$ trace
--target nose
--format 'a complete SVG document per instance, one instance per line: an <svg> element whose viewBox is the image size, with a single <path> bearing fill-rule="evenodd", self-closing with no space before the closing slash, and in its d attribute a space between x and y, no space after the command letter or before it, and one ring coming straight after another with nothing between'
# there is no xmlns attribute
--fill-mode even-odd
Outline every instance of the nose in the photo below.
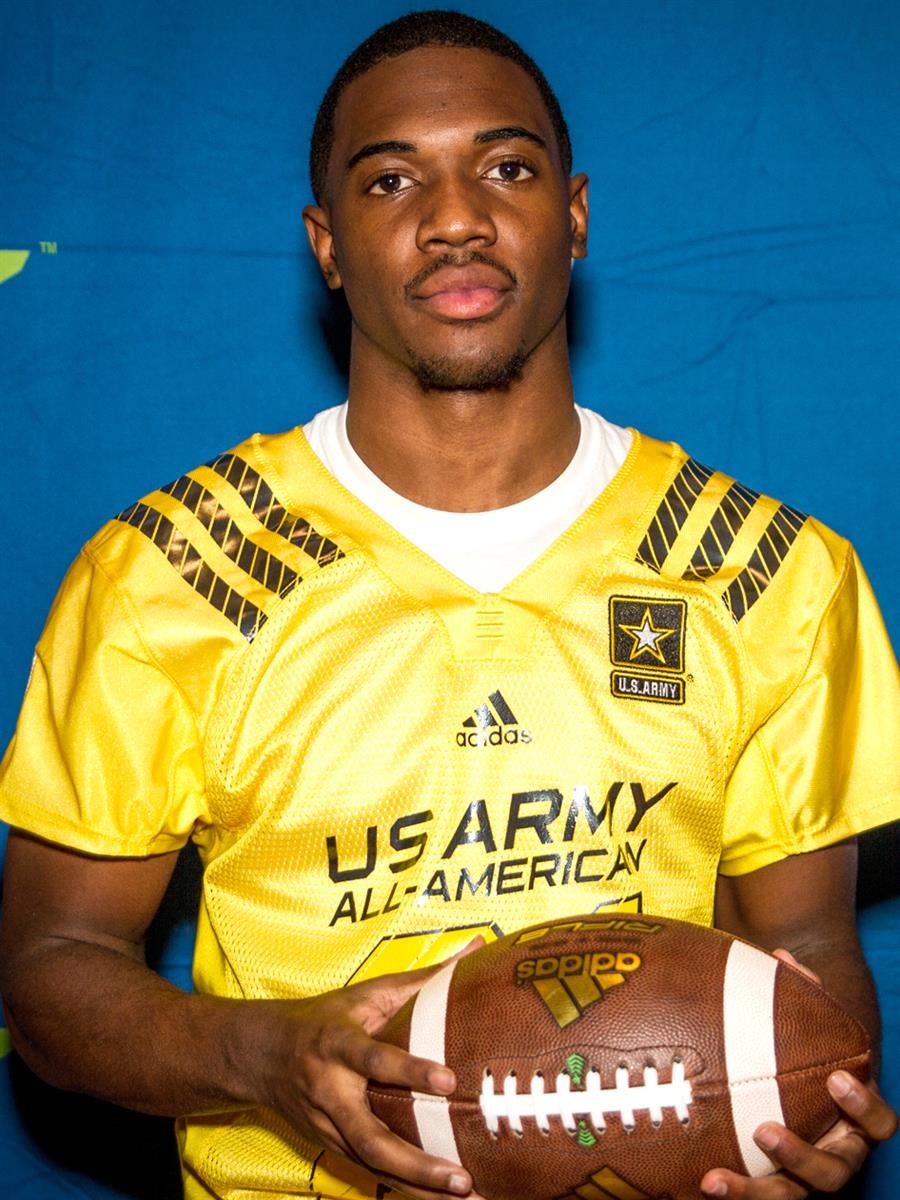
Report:
<svg viewBox="0 0 900 1200"><path fill-rule="evenodd" d="M417 230L417 247L424 251L451 246L460 247L472 244L491 245L496 241L496 228L488 204L488 197L478 181L449 175L432 182L424 191L423 199L424 203Z"/></svg>

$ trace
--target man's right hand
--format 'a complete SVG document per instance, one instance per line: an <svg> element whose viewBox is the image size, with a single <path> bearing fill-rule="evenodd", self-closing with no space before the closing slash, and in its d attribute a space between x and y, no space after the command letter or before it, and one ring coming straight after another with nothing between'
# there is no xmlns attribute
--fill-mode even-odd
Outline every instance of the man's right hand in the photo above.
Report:
<svg viewBox="0 0 900 1200"><path fill-rule="evenodd" d="M459 1165L431 1157L394 1134L370 1112L365 1093L368 1078L434 1095L449 1095L457 1085L452 1071L446 1066L410 1055L401 1048L377 1041L377 1034L387 1021L440 967L432 967L381 977L299 1002L277 1002L282 1021L264 1090L265 1103L287 1117L303 1135L360 1163L399 1190L430 1200L440 1194L468 1195L472 1188L471 1176Z"/></svg>
<svg viewBox="0 0 900 1200"><path fill-rule="evenodd" d="M184 993L151 971L144 962L143 939L168 884L178 852L139 859L106 859L85 855L11 830L5 859L3 919L0 931L0 983L15 1048L35 1072L50 1083L156 1115L184 1115L266 1105L278 1111L305 1136L360 1163L398 1189L426 1200L470 1193L471 1179L460 1166L430 1156L391 1133L370 1111L365 1097L368 1078L445 1096L456 1087L451 1070L375 1040L379 1029L439 967L381 977L303 1001L243 1000Z"/></svg>

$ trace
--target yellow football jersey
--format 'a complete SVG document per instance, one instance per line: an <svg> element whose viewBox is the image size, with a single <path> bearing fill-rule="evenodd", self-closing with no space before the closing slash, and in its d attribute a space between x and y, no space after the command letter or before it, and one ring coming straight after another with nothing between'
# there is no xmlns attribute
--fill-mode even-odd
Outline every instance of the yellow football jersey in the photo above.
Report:
<svg viewBox="0 0 900 1200"><path fill-rule="evenodd" d="M736 875L840 840L898 815L895 743L900 711L896 665L874 601L851 546L818 523L691 460L679 448L638 436L614 481L558 541L498 595L479 595L403 538L339 485L297 432L249 441L134 504L93 538L69 573L41 638L18 729L0 777L0 817L89 854L146 855L196 840L206 867L195 962L196 988L229 997L298 997L444 958L479 932L491 937L548 917L619 908L711 922L717 871ZM187 1196L374 1195L374 1180L303 1141L270 1112L247 1111L180 1121Z"/></svg>

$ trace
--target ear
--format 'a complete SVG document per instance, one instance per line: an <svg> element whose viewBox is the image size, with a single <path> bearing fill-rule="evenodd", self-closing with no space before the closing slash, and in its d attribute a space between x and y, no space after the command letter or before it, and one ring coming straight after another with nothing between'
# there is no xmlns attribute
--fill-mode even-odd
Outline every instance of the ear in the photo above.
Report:
<svg viewBox="0 0 900 1200"><path fill-rule="evenodd" d="M334 242L329 214L325 208L318 206L308 206L303 209L302 216L311 247L327 285L331 290L337 290L343 285L334 252Z"/></svg>
<svg viewBox="0 0 900 1200"><path fill-rule="evenodd" d="M571 253L573 258L587 258L588 208L588 187L589 181L587 175L581 173L572 177L569 181L569 204L572 244Z"/></svg>

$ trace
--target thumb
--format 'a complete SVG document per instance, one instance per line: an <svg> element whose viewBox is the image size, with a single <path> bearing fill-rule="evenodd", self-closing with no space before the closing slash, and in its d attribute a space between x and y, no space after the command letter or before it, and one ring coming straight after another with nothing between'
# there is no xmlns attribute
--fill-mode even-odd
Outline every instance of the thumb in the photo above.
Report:
<svg viewBox="0 0 900 1200"><path fill-rule="evenodd" d="M820 977L809 968L800 963L790 952L782 948L773 951L773 956L795 969L804 975L817 985L822 986L822 981Z"/></svg>
<svg viewBox="0 0 900 1200"><path fill-rule="evenodd" d="M439 963L406 971L376 977L355 986L367 993L366 997L376 1008L382 1020L372 1028L378 1029L431 979L443 970L454 967L457 962L485 945L485 939L479 934L460 950Z"/></svg>

